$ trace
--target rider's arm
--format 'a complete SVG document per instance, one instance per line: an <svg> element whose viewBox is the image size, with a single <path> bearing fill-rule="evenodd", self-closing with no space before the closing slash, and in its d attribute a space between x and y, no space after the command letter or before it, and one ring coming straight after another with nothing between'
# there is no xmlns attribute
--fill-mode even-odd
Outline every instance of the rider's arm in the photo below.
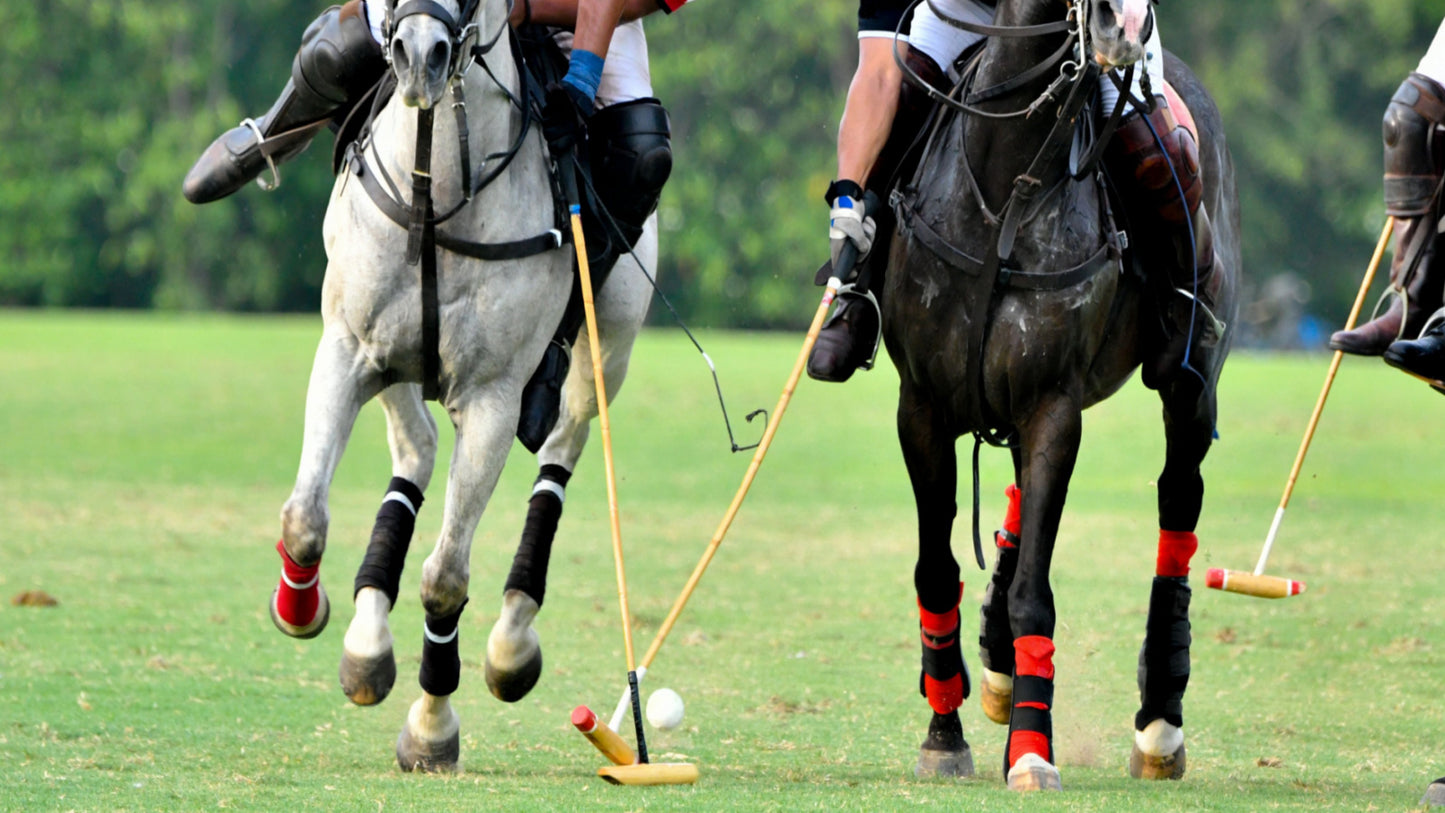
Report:
<svg viewBox="0 0 1445 813"><path fill-rule="evenodd" d="M890 37L863 37L859 39L859 63L849 89L844 112L840 123L837 148L838 179L852 180L866 187L868 177L887 139L897 107L902 77L893 55L894 39ZM899 42L898 47L906 54L907 45Z"/></svg>
<svg viewBox="0 0 1445 813"><path fill-rule="evenodd" d="M517 0L513 5L510 20L514 26L527 22L571 29L577 24L579 5L588 0L548 0L532 0L528 3ZM670 12L677 3L668 3L664 0L623 0L620 18L625 23L662 10Z"/></svg>

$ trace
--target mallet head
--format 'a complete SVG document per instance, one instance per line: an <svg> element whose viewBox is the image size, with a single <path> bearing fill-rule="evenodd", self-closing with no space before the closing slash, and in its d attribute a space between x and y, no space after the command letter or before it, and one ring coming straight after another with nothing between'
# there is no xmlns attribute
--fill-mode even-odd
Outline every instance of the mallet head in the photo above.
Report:
<svg viewBox="0 0 1445 813"><path fill-rule="evenodd" d="M1303 582L1277 577L1256 574L1249 572L1210 568L1206 574L1206 584L1208 588L1265 598L1283 598L1301 594L1307 589Z"/></svg>

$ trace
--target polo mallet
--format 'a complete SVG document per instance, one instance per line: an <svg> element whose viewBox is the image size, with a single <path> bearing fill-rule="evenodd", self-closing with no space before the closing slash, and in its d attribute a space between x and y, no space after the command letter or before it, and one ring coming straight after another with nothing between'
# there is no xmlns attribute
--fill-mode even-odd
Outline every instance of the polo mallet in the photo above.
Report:
<svg viewBox="0 0 1445 813"><path fill-rule="evenodd" d="M825 292L815 313L796 361L740 485L704 552L655 636L636 671L637 681L642 679L668 636L723 540L738 512L764 459L789 404L819 334L828 311L836 296L858 259L856 247L850 242L841 249L839 260L826 284ZM629 703L636 704L636 685L631 685L623 693L611 719L611 726L614 730L621 724ZM873 192L866 192L863 201L865 214L873 213L881 202Z"/></svg>
<svg viewBox="0 0 1445 813"><path fill-rule="evenodd" d="M1214 568L1207 570L1206 587L1264 598L1282 598L1302 594L1306 588L1304 582L1264 575L1264 570L1325 403L1343 356L1343 351L1337 350L1334 354L1322 389L1307 427L1257 564L1252 573ZM1393 230L1394 218L1388 216L1344 329L1353 329Z"/></svg>
<svg viewBox="0 0 1445 813"><path fill-rule="evenodd" d="M689 763L651 764L648 759L638 689L638 679L631 630L625 570L620 530L620 521L607 401L593 291L585 239L581 220L574 166L567 160L559 162L563 185L568 198L571 226L578 266L601 431L612 543L637 745L634 763L618 764L630 751L615 733L617 722L606 732L597 731L595 718L590 728L578 723L579 712L586 711L585 706L573 711L573 722L614 764L598 769L598 775L612 784L638 785L687 784L695 782L699 774L697 766Z"/></svg>

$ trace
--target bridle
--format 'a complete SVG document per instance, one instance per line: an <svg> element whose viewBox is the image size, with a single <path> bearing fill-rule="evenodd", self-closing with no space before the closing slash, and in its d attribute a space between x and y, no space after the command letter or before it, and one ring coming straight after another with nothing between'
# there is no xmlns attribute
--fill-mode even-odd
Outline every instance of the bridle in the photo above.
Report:
<svg viewBox="0 0 1445 813"><path fill-rule="evenodd" d="M484 43L476 43L480 28L473 20L483 0L464 0L459 18L435 0L387 0L382 33L390 44L398 24L409 16L428 16L442 23L448 31L452 50L447 83L451 89L458 136L462 198L440 216L433 211L431 165L434 107L418 110L415 152L410 204L403 200L397 185L389 176L369 137L363 136L349 148L348 165L376 206L390 219L408 231L406 263L420 266L422 309L422 382L424 399L438 399L440 389L439 324L437 253L442 250L485 261L520 259L560 248L565 242L561 213L557 210L554 227L538 235L501 243L483 243L465 240L439 232L437 227L457 214L474 196L501 175L520 151L536 117L524 88L519 94L498 79L484 59L511 29L509 22L512 1L496 30ZM492 166L473 179L463 77L473 64L480 65L507 99L508 104L523 114L515 137L506 150L485 156L484 163ZM377 93L365 130L369 129L385 99ZM520 59L515 33L507 38L520 73ZM361 158L369 146L375 159L369 164ZM382 48L390 64L391 47ZM388 188L383 189L378 175Z"/></svg>

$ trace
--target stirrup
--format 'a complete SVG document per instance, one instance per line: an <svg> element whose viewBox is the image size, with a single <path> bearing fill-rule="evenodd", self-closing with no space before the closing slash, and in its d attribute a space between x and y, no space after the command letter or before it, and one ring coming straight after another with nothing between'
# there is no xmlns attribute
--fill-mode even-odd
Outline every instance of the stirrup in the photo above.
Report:
<svg viewBox="0 0 1445 813"><path fill-rule="evenodd" d="M1175 288L1174 292L1191 301L1204 315L1206 319L1205 325L1212 338L1201 333L1200 342L1207 346L1215 344L1224 338L1227 327L1226 323L1215 315L1209 305L1191 291L1181 288Z"/></svg>
<svg viewBox="0 0 1445 813"><path fill-rule="evenodd" d="M256 182L264 191L270 192L279 187L281 181L277 167L269 152L265 149L266 139L259 127L253 119L248 117L241 121L239 125L251 131L256 139L256 148L265 161L271 175L271 180L267 179L261 175L257 175Z"/></svg>
<svg viewBox="0 0 1445 813"><path fill-rule="evenodd" d="M867 358L859 363L858 369L867 370L873 369L881 340L882 325L881 308L873 292L869 290L858 291L856 283L847 283L838 288L836 298L840 300L846 295L852 302L866 302L872 307L878 320L878 329L875 334L872 348ZM835 323L841 315L843 307L835 307L833 312L824 323L820 329L826 329Z"/></svg>

